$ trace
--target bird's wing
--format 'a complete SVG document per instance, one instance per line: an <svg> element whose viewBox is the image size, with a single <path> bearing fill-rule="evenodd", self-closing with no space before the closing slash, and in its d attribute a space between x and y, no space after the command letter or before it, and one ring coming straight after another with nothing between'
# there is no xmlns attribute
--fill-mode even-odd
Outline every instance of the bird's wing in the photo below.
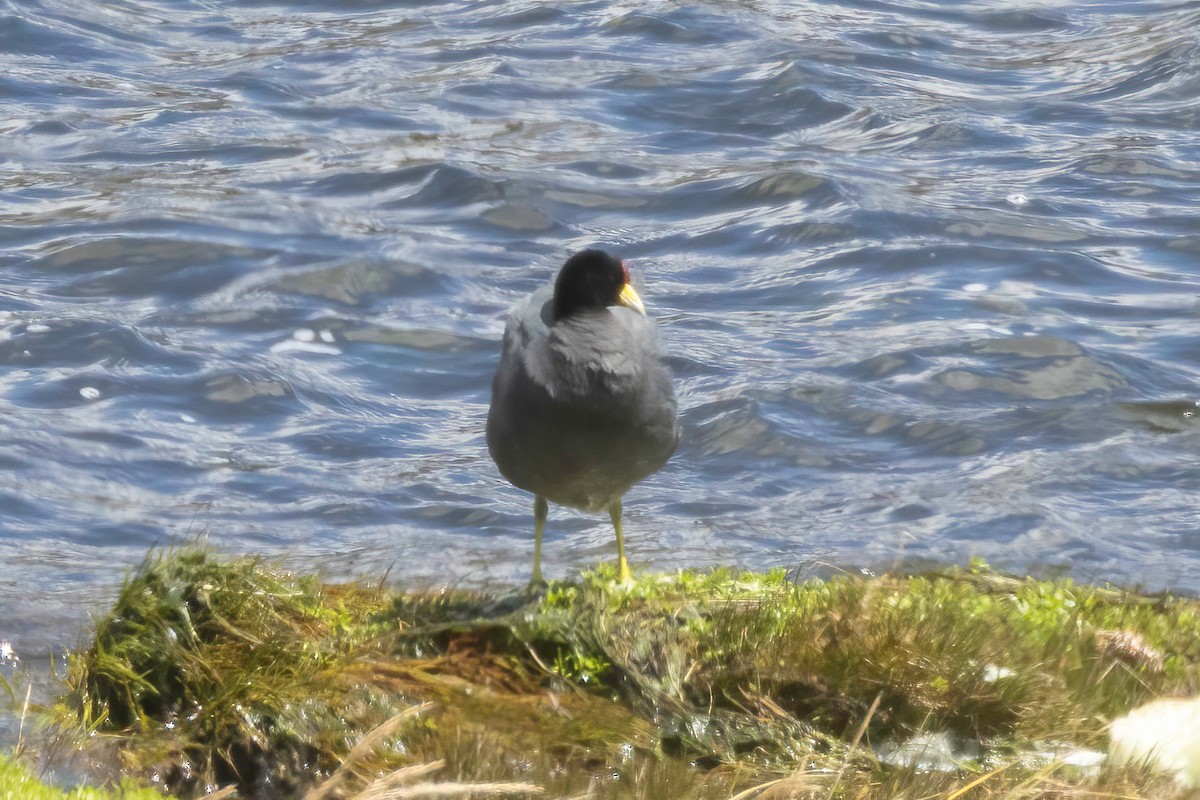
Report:
<svg viewBox="0 0 1200 800"><path fill-rule="evenodd" d="M611 307L592 314L577 317L555 327L549 338L549 346L559 358L573 365L585 366L589 371L615 376L633 376L642 373L647 363L658 359L657 334L652 320L623 307Z"/></svg>
<svg viewBox="0 0 1200 800"><path fill-rule="evenodd" d="M653 323L623 308L610 308L573 316L558 322L550 329L546 338L533 343L522 355L526 373L552 397L571 402L579 407L613 408L639 392L639 386L647 377L647 371L658 363L656 339Z"/></svg>
<svg viewBox="0 0 1200 800"><path fill-rule="evenodd" d="M547 285L525 297L514 306L507 320L503 338L501 362L520 363L522 359L522 354L537 343L546 339L549 333L550 306L553 296L553 285Z"/></svg>

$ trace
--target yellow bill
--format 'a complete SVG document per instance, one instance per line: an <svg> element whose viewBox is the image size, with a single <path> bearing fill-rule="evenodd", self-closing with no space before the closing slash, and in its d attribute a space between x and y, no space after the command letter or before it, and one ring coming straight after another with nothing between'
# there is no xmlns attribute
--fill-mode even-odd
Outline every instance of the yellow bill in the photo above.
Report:
<svg viewBox="0 0 1200 800"><path fill-rule="evenodd" d="M632 285L627 282L621 290L618 296L618 302L622 305L631 309L643 315L646 314L644 303Z"/></svg>

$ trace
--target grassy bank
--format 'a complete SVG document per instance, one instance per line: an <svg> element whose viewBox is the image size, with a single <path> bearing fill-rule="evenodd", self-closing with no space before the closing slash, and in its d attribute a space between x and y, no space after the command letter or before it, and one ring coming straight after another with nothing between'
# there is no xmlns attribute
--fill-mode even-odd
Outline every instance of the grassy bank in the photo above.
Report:
<svg viewBox="0 0 1200 800"><path fill-rule="evenodd" d="M128 579L111 614L99 622L91 647L74 657L57 717L75 730L115 743L129 773L154 779L185 798L219 786L244 797L526 796L612 798L910 798L1107 796L1160 798L1183 796L1170 779L1137 767L1104 767L1107 721L1154 697L1186 692L1200 684L1200 602L1052 581L1006 578L981 566L929 575L792 582L785 572L641 574L632 586L618 586L604 569L540 594L501 597L467 592L398 593L366 585L330 585L253 560L222 561L198 550L153 555Z"/></svg>

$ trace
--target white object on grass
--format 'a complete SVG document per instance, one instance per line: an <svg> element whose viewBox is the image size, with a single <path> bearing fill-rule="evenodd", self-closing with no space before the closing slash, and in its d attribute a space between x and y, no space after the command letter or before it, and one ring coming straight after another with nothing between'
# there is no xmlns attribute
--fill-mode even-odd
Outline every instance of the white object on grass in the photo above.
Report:
<svg viewBox="0 0 1200 800"><path fill-rule="evenodd" d="M1143 705L1111 723L1109 757L1111 764L1143 762L1161 771L1172 773L1181 785L1188 788L1200 788L1200 697L1186 699L1159 699Z"/></svg>

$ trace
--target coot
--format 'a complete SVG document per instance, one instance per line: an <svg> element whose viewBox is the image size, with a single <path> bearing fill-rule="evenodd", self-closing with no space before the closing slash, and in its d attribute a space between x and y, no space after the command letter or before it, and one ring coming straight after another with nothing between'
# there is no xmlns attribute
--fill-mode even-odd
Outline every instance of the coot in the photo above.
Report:
<svg viewBox="0 0 1200 800"><path fill-rule="evenodd" d="M514 485L534 494L535 542L531 585L542 583L539 556L549 501L591 512L607 509L616 533L619 579L626 583L631 577L622 537L622 496L632 485L661 468L674 451L681 435L671 378L658 353L656 331L622 261L601 250L587 248L566 260L554 283L532 293L515 306L506 324L499 365L494 377L487 427L488 448L502 475Z"/></svg>

